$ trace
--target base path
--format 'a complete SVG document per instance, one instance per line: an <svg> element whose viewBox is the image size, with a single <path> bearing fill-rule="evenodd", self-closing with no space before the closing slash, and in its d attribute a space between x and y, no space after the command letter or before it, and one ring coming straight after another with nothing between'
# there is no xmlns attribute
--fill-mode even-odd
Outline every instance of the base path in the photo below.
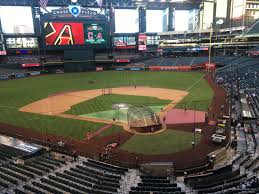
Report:
<svg viewBox="0 0 259 194"><path fill-rule="evenodd" d="M62 117L65 117L64 112L70 110L71 106L75 105L79 103L96 97L102 95L102 89L97 89L93 90L89 90L72 92L67 92L49 96L49 97L32 103L20 108L20 111L25 112L36 113L46 115L58 115L62 114ZM189 92L179 90L159 88L144 87L124 87L112 88L112 94L128 95L145 96L157 97L157 98L166 100L170 100L173 102L166 106L166 109L171 108L183 99Z"/></svg>

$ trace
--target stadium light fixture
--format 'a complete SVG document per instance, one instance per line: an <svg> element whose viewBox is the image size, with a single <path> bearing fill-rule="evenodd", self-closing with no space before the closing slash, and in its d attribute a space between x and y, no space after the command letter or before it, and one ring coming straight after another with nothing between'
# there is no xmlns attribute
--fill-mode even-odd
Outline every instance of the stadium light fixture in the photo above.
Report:
<svg viewBox="0 0 259 194"><path fill-rule="evenodd" d="M77 4L77 0L71 0L71 3L75 4L76 2Z"/></svg>

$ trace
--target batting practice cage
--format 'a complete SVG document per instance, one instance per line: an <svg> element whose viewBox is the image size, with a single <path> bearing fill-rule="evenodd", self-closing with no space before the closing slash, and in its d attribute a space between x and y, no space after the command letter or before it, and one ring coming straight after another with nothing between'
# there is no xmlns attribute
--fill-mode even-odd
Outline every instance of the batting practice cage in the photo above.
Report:
<svg viewBox="0 0 259 194"><path fill-rule="evenodd" d="M127 115L127 119L129 128L134 129L140 132L152 132L156 130L161 127L161 123L159 118L156 114L151 108L144 106L131 106L128 110Z"/></svg>

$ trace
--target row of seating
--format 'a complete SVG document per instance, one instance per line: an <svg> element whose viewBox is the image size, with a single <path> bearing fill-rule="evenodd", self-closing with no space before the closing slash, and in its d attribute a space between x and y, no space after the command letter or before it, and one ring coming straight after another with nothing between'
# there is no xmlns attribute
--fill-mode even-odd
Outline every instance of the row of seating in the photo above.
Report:
<svg viewBox="0 0 259 194"><path fill-rule="evenodd" d="M245 155L247 156L238 164L241 166L245 165L251 158L253 156L249 155Z"/></svg>
<svg viewBox="0 0 259 194"><path fill-rule="evenodd" d="M90 166L92 166L101 170L109 171L109 172L117 174L125 174L123 173L128 172L128 169L123 168L111 165L110 165L106 163L101 162L89 159L88 158L87 162L83 162L87 165Z"/></svg>
<svg viewBox="0 0 259 194"><path fill-rule="evenodd" d="M208 62L209 58L206 56L198 56L196 57L177 57L173 58L167 57L159 58L161 57L156 57L149 59L142 60L141 63L145 64L147 66L187 66L203 64ZM241 56L243 57L237 56L215 56L211 58L211 62L215 63L217 66L221 66L220 71L226 71L228 70L230 66L235 66L238 64L241 66L238 68L242 68L248 65L257 64L258 64L258 62L256 58L248 56Z"/></svg>
<svg viewBox="0 0 259 194"><path fill-rule="evenodd" d="M219 83L223 85L226 89L230 89L228 88L233 87L235 88L237 85L237 81L239 84L239 88L241 89L256 88L259 86L258 74L257 73L259 69L258 65L259 63L258 58L252 57L239 57L227 62L227 63L224 67L220 68L217 69L215 76L215 80ZM234 86L232 85L230 84L234 84Z"/></svg>
<svg viewBox="0 0 259 194"><path fill-rule="evenodd" d="M181 188L177 187L177 184L175 183L171 183L169 179L166 177L160 177L143 175L139 177L141 179L140 183L138 183L137 187L131 187L131 191L130 192L131 194L140 193L144 193L149 192L165 194L166 193L185 193L181 191Z"/></svg>
<svg viewBox="0 0 259 194"><path fill-rule="evenodd" d="M212 185L212 184L220 182L221 180L225 180L234 178L238 176L239 176L240 173L239 170L234 171L230 170L229 171L221 172L217 174L216 174L212 172L203 176L201 175L189 177L186 177L185 183L190 186L196 189L202 188L207 186L208 185Z"/></svg>
<svg viewBox="0 0 259 194"><path fill-rule="evenodd" d="M250 161L250 162L245 165L245 169L250 169L252 167L257 163L258 163L259 159L259 155L254 159Z"/></svg>
<svg viewBox="0 0 259 194"><path fill-rule="evenodd" d="M256 90L258 89L252 89L248 90L245 90L245 94L247 95L247 100L250 107L250 110L252 110L253 117L255 118L259 118L259 96L258 98L259 92Z"/></svg>
<svg viewBox="0 0 259 194"><path fill-rule="evenodd" d="M40 63L42 59L45 62L61 62L63 60L62 57L55 55L46 55L43 57L44 56L34 55L10 55L12 56L7 56L7 57L0 61L3 64L11 65L14 64L33 63Z"/></svg>
<svg viewBox="0 0 259 194"><path fill-rule="evenodd" d="M246 175L244 175L239 178L241 179L235 180L237 179L233 179L233 181L224 183L220 185L214 187L203 189L197 190L198 193L206 193L221 192L228 189L234 188L238 186L243 182L246 180Z"/></svg>
<svg viewBox="0 0 259 194"><path fill-rule="evenodd" d="M209 189L215 187L221 186L227 183L229 183L233 182L238 181L247 177L247 175L245 174L241 175L237 175L237 176L224 179L214 182L213 183L200 186L194 186L193 188L196 190L201 190L199 191Z"/></svg>
<svg viewBox="0 0 259 194"><path fill-rule="evenodd" d="M51 156L47 156L45 155L35 159L33 159L29 161L25 161L25 163L23 164L19 164L14 161L11 160L10 162L3 164L0 167L0 186L4 189L8 188L15 187L37 177L42 176L45 174L58 168L63 161L55 159Z"/></svg>
<svg viewBox="0 0 259 194"><path fill-rule="evenodd" d="M242 153L240 154L234 159L233 158L232 165L234 165L238 163L238 161L239 161L246 155Z"/></svg>
<svg viewBox="0 0 259 194"><path fill-rule="evenodd" d="M32 188L40 191L41 192L47 193L49 192L57 194L66 192L78 194L89 193L107 194L116 193L120 187L120 183L121 177L129 170L123 168L88 159L88 160L82 162L82 164L77 164L73 165L70 169L65 170L62 172L56 172L47 176L47 178L41 178L40 181L36 181L29 185L24 186L22 192L28 191Z"/></svg>
<svg viewBox="0 0 259 194"><path fill-rule="evenodd" d="M147 66L188 66L202 64L208 62L208 57L188 57L170 58L165 58L155 57L157 58L153 58L146 60L141 61L141 63L145 64Z"/></svg>
<svg viewBox="0 0 259 194"><path fill-rule="evenodd" d="M27 152L23 151L9 147L2 144L0 146L0 155L6 157L4 158L10 159L14 157L17 157L25 155L26 153Z"/></svg>
<svg viewBox="0 0 259 194"><path fill-rule="evenodd" d="M1 63L10 64L16 64L31 63L39 63L40 61L40 59L38 55L17 55L19 56L15 55L17 56L9 56Z"/></svg>

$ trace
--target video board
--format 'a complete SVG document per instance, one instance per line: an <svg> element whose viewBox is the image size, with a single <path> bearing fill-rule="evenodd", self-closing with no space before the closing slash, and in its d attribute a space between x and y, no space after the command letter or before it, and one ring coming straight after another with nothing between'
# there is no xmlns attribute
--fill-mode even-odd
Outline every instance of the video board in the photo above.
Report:
<svg viewBox="0 0 259 194"><path fill-rule="evenodd" d="M37 38L33 37L25 37L27 38L21 37L7 37L6 40L6 45L8 49L23 48L27 49L28 48L38 48L38 43Z"/></svg>
<svg viewBox="0 0 259 194"><path fill-rule="evenodd" d="M120 49L133 49L137 47L137 45L136 36L128 36L124 35L126 36L120 36L114 37L114 44L115 48Z"/></svg>
<svg viewBox="0 0 259 194"><path fill-rule="evenodd" d="M1 24L3 33L8 34L33 34L34 32L34 27L33 23L32 10L30 6L0 6L0 12Z"/></svg>
<svg viewBox="0 0 259 194"><path fill-rule="evenodd" d="M46 22L44 25L45 34L45 38L46 44L47 46L67 45L80 45L84 44L83 24L81 23L57 22Z"/></svg>
<svg viewBox="0 0 259 194"><path fill-rule="evenodd" d="M85 39L85 43L88 44L101 44L106 42L107 40L107 36L104 24L100 24L92 23L90 24L84 24Z"/></svg>
<svg viewBox="0 0 259 194"><path fill-rule="evenodd" d="M244 10L245 6L245 0L235 0L233 1L232 14L232 19L242 19L242 18L244 14L245 8Z"/></svg>
<svg viewBox="0 0 259 194"><path fill-rule="evenodd" d="M100 23L96 22L76 22L55 21L51 22L44 22L45 45L47 48L50 47L55 49L60 47L64 48L68 48L70 46L90 46L90 45L98 47L98 45L101 47L106 45L107 43L106 23L104 22Z"/></svg>

